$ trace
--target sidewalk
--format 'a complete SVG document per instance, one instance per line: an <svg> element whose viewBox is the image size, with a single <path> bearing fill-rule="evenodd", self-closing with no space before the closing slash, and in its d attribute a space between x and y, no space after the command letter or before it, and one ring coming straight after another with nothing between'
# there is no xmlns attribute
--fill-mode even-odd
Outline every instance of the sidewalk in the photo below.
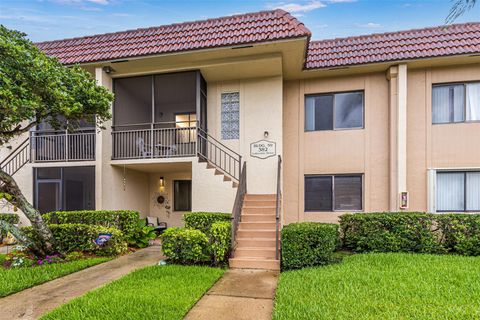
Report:
<svg viewBox="0 0 480 320"><path fill-rule="evenodd" d="M7 320L21 319L25 320L37 319L43 314L76 297L119 278L139 268L155 264L162 258L161 246L152 246L113 260L45 283L6 297L0 299L0 320Z"/></svg>
<svg viewBox="0 0 480 320"><path fill-rule="evenodd" d="M184 319L185 320L267 320L271 319L274 298L277 285L278 275L278 271L249 270L241 269L230 269L197 303L190 311Z"/></svg>

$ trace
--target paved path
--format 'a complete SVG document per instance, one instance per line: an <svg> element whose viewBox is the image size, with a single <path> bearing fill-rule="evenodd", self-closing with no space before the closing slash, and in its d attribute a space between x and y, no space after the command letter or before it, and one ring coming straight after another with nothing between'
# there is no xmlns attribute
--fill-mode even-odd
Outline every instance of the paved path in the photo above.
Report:
<svg viewBox="0 0 480 320"><path fill-rule="evenodd" d="M197 303L190 311L183 320L268 320L272 319L273 301L277 284L278 276L278 272L273 271L230 269Z"/></svg>
<svg viewBox="0 0 480 320"><path fill-rule="evenodd" d="M0 320L9 320L20 319L25 320L38 319L41 315L74 298L123 276L136 269L157 263L162 257L160 246L152 246L116 259L51 281L0 299Z"/></svg>

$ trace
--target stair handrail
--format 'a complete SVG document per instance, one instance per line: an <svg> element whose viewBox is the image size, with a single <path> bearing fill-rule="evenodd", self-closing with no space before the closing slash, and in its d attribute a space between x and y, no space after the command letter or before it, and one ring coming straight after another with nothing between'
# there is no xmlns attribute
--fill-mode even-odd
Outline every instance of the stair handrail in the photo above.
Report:
<svg viewBox="0 0 480 320"><path fill-rule="evenodd" d="M245 196L247 192L247 177L246 162L243 162L243 164L240 177L232 212L231 235L231 253L233 253L235 248L236 242L236 235L240 221L240 218L244 200Z"/></svg>
<svg viewBox="0 0 480 320"><path fill-rule="evenodd" d="M26 163L30 162L30 158L31 158L30 154L29 145L30 138L28 137L20 143L0 164L0 168L12 176L22 168Z"/></svg>
<svg viewBox="0 0 480 320"><path fill-rule="evenodd" d="M197 129L197 152L198 156L203 158L237 182L239 182L242 171L241 167L242 163L242 156L238 153L222 143L199 126ZM211 154L213 149L213 155Z"/></svg>
<svg viewBox="0 0 480 320"><path fill-rule="evenodd" d="M276 260L279 260L279 256L280 234L279 236L280 228L280 224L281 202L281 170L282 160L281 155L278 155L277 174L277 179L276 184L277 182L276 201L276 236L275 240L276 248L275 254Z"/></svg>

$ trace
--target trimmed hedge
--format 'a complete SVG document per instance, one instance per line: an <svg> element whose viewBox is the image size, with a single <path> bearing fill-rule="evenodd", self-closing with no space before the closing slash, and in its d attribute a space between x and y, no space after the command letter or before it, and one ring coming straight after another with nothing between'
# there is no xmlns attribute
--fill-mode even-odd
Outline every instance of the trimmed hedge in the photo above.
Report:
<svg viewBox="0 0 480 320"><path fill-rule="evenodd" d="M173 228L169 228L163 232L161 236L162 242L162 252L174 263L186 264L207 263L210 259L209 253L208 251L209 239L202 231L193 229L175 227Z"/></svg>
<svg viewBox="0 0 480 320"><path fill-rule="evenodd" d="M217 221L212 224L210 235L210 249L213 262L214 265L225 263L228 259L230 251L231 245L231 222L223 221Z"/></svg>
<svg viewBox="0 0 480 320"><path fill-rule="evenodd" d="M183 214L183 219L185 223L185 227L188 228L195 229L199 230L208 235L210 232L213 223L220 221L226 221L230 222L232 216L228 213L204 212L192 212Z"/></svg>
<svg viewBox="0 0 480 320"><path fill-rule="evenodd" d="M82 224L102 226L109 228L113 227L122 231L127 238L134 236L137 229L137 224L140 216L139 212L127 210L86 210L82 211L61 211L48 213L43 215L43 219L49 224Z"/></svg>
<svg viewBox="0 0 480 320"><path fill-rule="evenodd" d="M63 253L67 253L75 251L79 251L109 256L124 253L127 249L127 243L121 231L115 228L109 228L95 225L79 224L50 224L49 227L52 232L58 250ZM98 246L94 241L100 233L109 233L113 235L106 244L102 246ZM21 229L26 232L29 236L35 238L35 237L32 227L25 227Z"/></svg>
<svg viewBox="0 0 480 320"><path fill-rule="evenodd" d="M330 264L334 259L333 254L338 246L339 242L338 225L332 224L309 222L303 222L301 223L293 223L288 225L283 228L281 233L282 247L282 254L281 261L283 270L297 269L306 267Z"/></svg>
<svg viewBox="0 0 480 320"><path fill-rule="evenodd" d="M407 252L430 253L458 253L464 255L480 255L480 214L433 214L413 212L389 212L387 213L367 213L347 214L340 217L340 224L343 246L355 252Z"/></svg>

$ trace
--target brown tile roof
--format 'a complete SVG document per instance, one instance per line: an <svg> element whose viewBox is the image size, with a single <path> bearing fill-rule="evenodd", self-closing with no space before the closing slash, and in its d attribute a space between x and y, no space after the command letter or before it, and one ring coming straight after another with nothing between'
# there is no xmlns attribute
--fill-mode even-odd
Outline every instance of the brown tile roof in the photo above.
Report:
<svg viewBox="0 0 480 320"><path fill-rule="evenodd" d="M327 68L383 62L457 55L480 53L480 23L466 23L454 25L412 30L335 39L310 42L307 56L306 69Z"/></svg>
<svg viewBox="0 0 480 320"><path fill-rule="evenodd" d="M140 29L84 37L37 43L36 45L50 56L57 57L63 64L85 63L175 52L254 43L310 36L310 31L299 21L288 13L282 10L274 10L230 16L212 19Z"/></svg>

